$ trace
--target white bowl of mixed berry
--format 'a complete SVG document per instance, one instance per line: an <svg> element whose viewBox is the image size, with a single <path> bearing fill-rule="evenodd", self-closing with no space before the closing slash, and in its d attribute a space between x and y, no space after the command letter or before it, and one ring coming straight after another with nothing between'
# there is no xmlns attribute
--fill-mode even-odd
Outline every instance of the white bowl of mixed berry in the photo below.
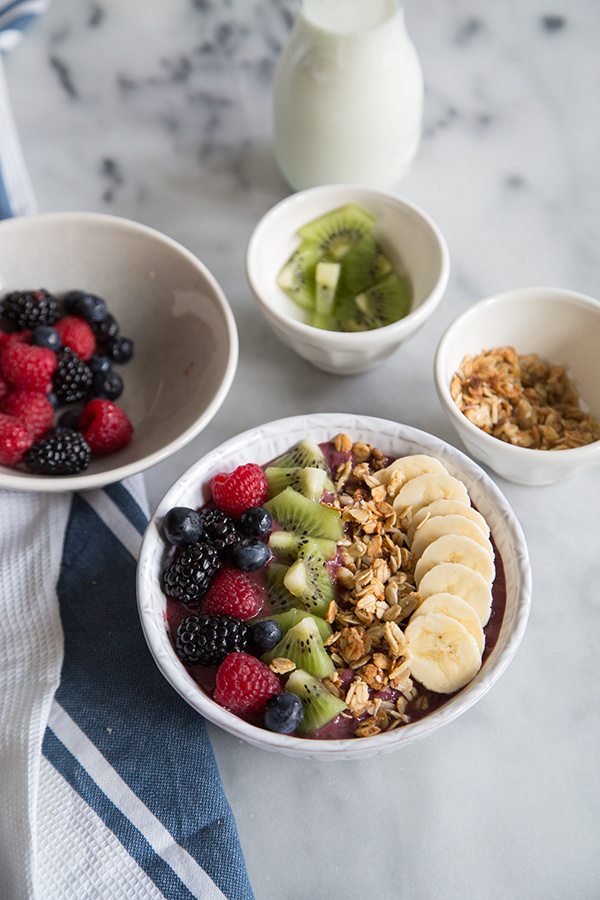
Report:
<svg viewBox="0 0 600 900"><path fill-rule="evenodd" d="M455 448L430 435L390 421L355 415L318 414L281 420L253 429L221 445L189 469L173 486L159 506L145 533L138 569L138 604L143 630L156 663L175 689L204 717L253 745L301 756L350 758L394 749L454 719L481 698L507 667L522 637L530 608L530 573L527 550L521 528L502 494L483 471Z"/></svg>
<svg viewBox="0 0 600 900"><path fill-rule="evenodd" d="M0 487L18 490L76 490L99 487L151 466L188 442L213 417L230 388L237 361L237 337L233 316L217 283L201 262L174 241L144 226L111 216L82 213L61 213L6 220L0 224Z"/></svg>

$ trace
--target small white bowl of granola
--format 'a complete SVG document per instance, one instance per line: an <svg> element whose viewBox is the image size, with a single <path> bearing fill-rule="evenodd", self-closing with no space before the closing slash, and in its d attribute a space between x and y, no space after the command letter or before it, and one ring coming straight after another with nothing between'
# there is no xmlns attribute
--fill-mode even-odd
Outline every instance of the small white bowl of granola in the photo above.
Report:
<svg viewBox="0 0 600 900"><path fill-rule="evenodd" d="M598 375L598 348L600 344L600 301L572 291L556 288L532 287L506 291L475 304L449 326L438 347L434 367L435 382L441 404L468 451L501 476L516 483L533 486L552 484L572 475L580 469L600 463L600 379Z"/></svg>

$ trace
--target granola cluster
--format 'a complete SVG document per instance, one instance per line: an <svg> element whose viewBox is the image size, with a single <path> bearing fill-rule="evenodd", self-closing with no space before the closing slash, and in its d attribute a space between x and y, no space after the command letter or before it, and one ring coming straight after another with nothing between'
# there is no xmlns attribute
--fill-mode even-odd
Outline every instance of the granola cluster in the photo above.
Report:
<svg viewBox="0 0 600 900"><path fill-rule="evenodd" d="M544 361L536 354L520 355L510 346L484 351L476 356L465 356L452 379L450 389L454 401L463 414L475 425L490 435L517 446L545 450L562 450L575 448L600 440L600 423L580 407L580 399L564 368Z"/></svg>

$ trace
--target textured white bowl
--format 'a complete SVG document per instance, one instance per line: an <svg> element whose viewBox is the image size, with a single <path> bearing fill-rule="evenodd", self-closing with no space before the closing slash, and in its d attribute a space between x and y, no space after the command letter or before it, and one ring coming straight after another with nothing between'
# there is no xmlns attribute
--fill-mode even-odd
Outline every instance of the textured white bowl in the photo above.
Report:
<svg viewBox="0 0 600 900"><path fill-rule="evenodd" d="M126 386L118 403L124 408L136 429L130 445L117 453L93 460L87 472L71 477L46 477L0 467L0 487L14 490L59 491L97 488L152 466L178 450L202 430L218 411L230 388L237 367L238 343L235 321L221 288L203 263L178 243L146 226L116 217L91 213L56 213L5 220L0 223L0 296L10 290L44 287L57 294L72 289L84 289L104 297L125 334L135 341L135 356L128 364L118 367Z"/></svg>
<svg viewBox="0 0 600 900"><path fill-rule="evenodd" d="M455 320L445 333L438 347L434 367L435 382L440 402L468 451L476 458L510 481L530 486L551 484L572 475L579 469L600 463L600 442L565 451L546 451L517 447L490 436L470 422L458 409L450 393L451 378L466 354L475 355L485 349L511 345L521 354L537 353L546 360L566 367L588 409L600 421L600 301L571 291L555 288L533 287L507 291L477 303Z"/></svg>
<svg viewBox="0 0 600 900"><path fill-rule="evenodd" d="M394 750L434 731L453 720L482 698L507 667L523 636L530 608L531 579L527 548L521 528L506 500L488 476L461 452L428 433L383 419L349 414L315 414L294 417L272 422L239 435L211 451L178 479L160 503L144 535L137 573L138 608L144 633L155 662L167 680L190 705L209 720L256 747L277 751L293 756L333 759L352 759ZM346 432L354 439L370 442L392 455L427 453L438 457L452 473L464 481L475 504L488 521L504 564L506 580L506 609L497 643L478 675L470 684L441 708L420 721L389 733L363 739L313 740L276 734L249 724L218 705L197 685L177 658L168 635L165 622L166 600L159 583L165 562L165 545L160 532L162 518L170 508L180 505L197 506L203 502L206 489L212 477L219 472L249 462L265 463L305 436L320 442L331 438L341 431Z"/></svg>
<svg viewBox="0 0 600 900"><path fill-rule="evenodd" d="M391 193L351 184L323 186L302 191L283 200L266 213L255 228L248 245L246 264L248 280L260 308L271 326L280 339L308 361L328 372L341 375L356 374L372 368L395 351L403 341L417 331L431 315L440 301L446 287L449 271L449 257L446 243L438 227L421 209ZM356 203L375 216L377 236L393 264L402 264L409 274L414 294L411 312L401 320L383 328L357 333L332 332L309 326L307 314L278 287L277 278L280 269L299 244L297 229L312 219L348 203Z"/></svg>

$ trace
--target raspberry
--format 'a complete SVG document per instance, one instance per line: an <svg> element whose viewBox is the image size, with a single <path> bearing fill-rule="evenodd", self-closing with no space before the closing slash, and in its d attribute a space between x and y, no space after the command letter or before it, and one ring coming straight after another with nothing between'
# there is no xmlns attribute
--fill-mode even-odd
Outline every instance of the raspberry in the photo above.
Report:
<svg viewBox="0 0 600 900"><path fill-rule="evenodd" d="M91 455L89 447L80 433L66 429L58 429L47 437L34 443L25 455L24 460L26 466L33 474L54 475L75 475L89 467Z"/></svg>
<svg viewBox="0 0 600 900"><path fill-rule="evenodd" d="M0 377L0 405L2 403L9 393L11 389L10 387L4 379Z"/></svg>
<svg viewBox="0 0 600 900"><path fill-rule="evenodd" d="M266 500L268 492L268 483L265 475L261 467L251 463L239 467L229 474L221 473L214 477L211 484L212 495L216 506L233 516L238 516L250 508L260 506Z"/></svg>
<svg viewBox="0 0 600 900"><path fill-rule="evenodd" d="M12 343L29 343L32 333L30 329L23 329L25 330L11 333L0 332L0 350Z"/></svg>
<svg viewBox="0 0 600 900"><path fill-rule="evenodd" d="M266 703L269 698L281 692L280 680L266 665L256 658L243 652L229 654L221 664L216 675L216 685L213 699L222 706L239 715L258 715L264 712Z"/></svg>
<svg viewBox="0 0 600 900"><path fill-rule="evenodd" d="M190 665L218 665L231 653L242 652L246 647L248 636L248 626L238 618L227 616L192 615L184 619L178 627L176 639L176 650L179 658Z"/></svg>
<svg viewBox="0 0 600 900"><path fill-rule="evenodd" d="M29 430L35 439L40 437L54 425L54 410L46 394L20 389L16 389L10 393L2 403L1 407L2 411L20 420Z"/></svg>
<svg viewBox="0 0 600 900"><path fill-rule="evenodd" d="M61 338L63 345L71 348L82 360L87 361L94 354L96 347L96 343L94 334L89 324L83 319L77 316L66 316L57 323L55 327Z"/></svg>
<svg viewBox="0 0 600 900"><path fill-rule="evenodd" d="M12 467L21 461L23 455L29 448L33 441L32 435L23 423L14 417L0 413L0 464L5 466Z"/></svg>
<svg viewBox="0 0 600 900"><path fill-rule="evenodd" d="M109 454L121 449L130 443L133 432L133 427L125 412L111 401L102 399L93 399L86 404L79 417L79 428L94 454Z"/></svg>
<svg viewBox="0 0 600 900"><path fill-rule="evenodd" d="M217 574L202 601L202 613L209 615L231 615L243 620L250 619L259 613L263 605L263 599L260 587L242 572L232 568L224 568Z"/></svg>
<svg viewBox="0 0 600 900"><path fill-rule="evenodd" d="M4 296L1 305L1 311L4 318L13 323L17 329L34 328L38 325L54 325L60 317L60 307L57 300L44 289L30 291L16 291Z"/></svg>
<svg viewBox="0 0 600 900"><path fill-rule="evenodd" d="M51 377L57 366L57 359L55 354L48 349L15 342L11 342L3 348L0 358L0 367L3 377L16 387L36 391L47 392Z"/></svg>

